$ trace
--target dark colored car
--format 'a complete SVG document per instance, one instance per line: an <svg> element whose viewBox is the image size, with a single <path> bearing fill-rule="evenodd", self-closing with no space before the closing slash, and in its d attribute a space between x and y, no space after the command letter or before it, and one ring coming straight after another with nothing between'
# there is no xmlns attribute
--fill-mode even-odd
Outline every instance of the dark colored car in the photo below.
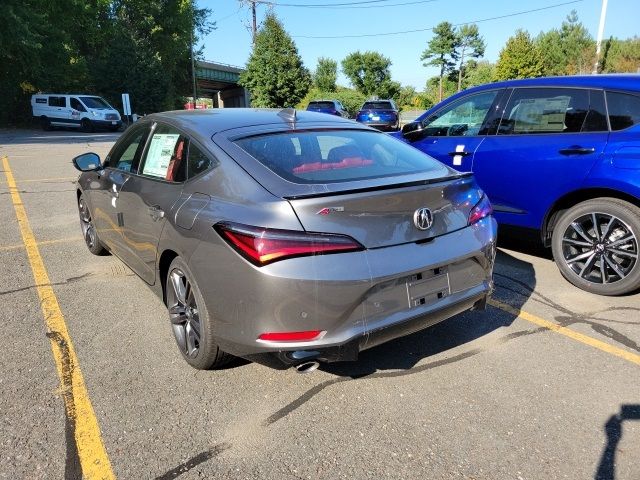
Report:
<svg viewBox="0 0 640 480"><path fill-rule="evenodd" d="M341 103L336 100L317 100L309 102L306 110L321 113L325 113L342 117L347 118L349 117L348 113Z"/></svg>
<svg viewBox="0 0 640 480"><path fill-rule="evenodd" d="M562 274L576 286L596 294L615 295L636 291L640 286L640 267L638 260L640 233L640 75L595 75L521 80L489 84L462 92L434 107L403 129L402 135L411 145L460 171L472 171L492 202L500 226L531 229L537 232L546 246L551 246L554 258Z"/></svg>
<svg viewBox="0 0 640 480"><path fill-rule="evenodd" d="M461 174L390 136L341 118L309 112L237 109L208 111L183 111L149 115L128 129L101 164L96 154L84 154L73 160L81 172L77 192L80 221L86 244L92 253L113 252L158 294L167 306L175 338L187 363L202 369L223 365L231 354L273 365L294 365L303 370L315 369L320 361L356 360L360 351L429 326L468 309L484 306L491 291L497 225L491 215L491 206L470 174Z"/></svg>
<svg viewBox="0 0 640 480"><path fill-rule="evenodd" d="M356 121L361 123L383 131L397 131L399 127L399 111L393 100L378 100L365 102L356 116Z"/></svg>

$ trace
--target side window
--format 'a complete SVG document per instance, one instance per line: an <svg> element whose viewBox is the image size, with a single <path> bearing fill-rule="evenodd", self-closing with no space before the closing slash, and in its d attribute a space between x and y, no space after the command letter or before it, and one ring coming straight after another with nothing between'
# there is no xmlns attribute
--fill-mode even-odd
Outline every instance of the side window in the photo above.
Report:
<svg viewBox="0 0 640 480"><path fill-rule="evenodd" d="M191 178L205 171L215 164L207 155L203 153L201 149L196 146L193 142L189 142L188 164L187 168L188 178Z"/></svg>
<svg viewBox="0 0 640 480"><path fill-rule="evenodd" d="M640 96L622 93L606 91L606 94L610 125L612 131L622 130L640 123Z"/></svg>
<svg viewBox="0 0 640 480"><path fill-rule="evenodd" d="M128 135L108 159L108 167L128 172L133 172L139 159L145 144L146 139L149 131L148 127L138 129Z"/></svg>
<svg viewBox="0 0 640 480"><path fill-rule="evenodd" d="M49 99L49 106L58 107L66 107L66 97L56 97L50 96Z"/></svg>
<svg viewBox="0 0 640 480"><path fill-rule="evenodd" d="M521 88L514 91L507 105L498 130L498 134L539 134L562 133L577 133L582 132L589 112L589 91L581 89L547 88Z"/></svg>
<svg viewBox="0 0 640 480"><path fill-rule="evenodd" d="M70 100L70 105L72 109L82 112L86 112L85 108L80 101L76 98L72 97Z"/></svg>
<svg viewBox="0 0 640 480"><path fill-rule="evenodd" d="M607 119L606 106L604 96L604 92L601 90L591 90L589 93L590 102L589 107L589 111L585 120L581 132L607 132L609 129Z"/></svg>
<svg viewBox="0 0 640 480"><path fill-rule="evenodd" d="M139 173L143 175L174 182L183 182L186 178L186 162L188 143L187 137L183 135L172 127L159 124L152 135L146 155Z"/></svg>
<svg viewBox="0 0 640 480"><path fill-rule="evenodd" d="M495 90L467 96L456 101L422 121L425 132L428 136L473 136L481 134L480 130L485 119L499 91Z"/></svg>

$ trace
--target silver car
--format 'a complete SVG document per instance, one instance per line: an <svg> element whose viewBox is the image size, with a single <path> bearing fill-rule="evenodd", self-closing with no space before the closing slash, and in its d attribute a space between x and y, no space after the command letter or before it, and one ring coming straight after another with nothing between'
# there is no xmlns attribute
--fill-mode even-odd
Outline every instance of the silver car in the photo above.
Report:
<svg viewBox="0 0 640 480"><path fill-rule="evenodd" d="M77 196L81 227L89 250L95 254L114 253L165 301L176 342L187 363L200 370L222 366L233 355L277 367L294 366L303 372L315 369L319 362L357 360L360 351L427 327L463 311L484 306L493 288L492 277L497 229L489 202L470 174L459 173L402 142L376 130L338 117L292 110L231 109L208 111L179 111L149 115L124 132L102 163L94 152L81 155L72 162L82 173L78 181Z"/></svg>

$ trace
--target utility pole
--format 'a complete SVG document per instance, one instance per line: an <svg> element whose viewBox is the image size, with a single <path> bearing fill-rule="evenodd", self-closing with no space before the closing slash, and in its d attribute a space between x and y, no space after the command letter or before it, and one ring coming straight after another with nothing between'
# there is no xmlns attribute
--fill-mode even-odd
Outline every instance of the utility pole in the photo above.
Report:
<svg viewBox="0 0 640 480"><path fill-rule="evenodd" d="M194 49L194 41L195 19L195 9L194 0L191 1L192 13L192 17L191 40L191 67L192 71L193 91L193 105L194 111L196 108L196 101L197 97L196 82L195 66Z"/></svg>
<svg viewBox="0 0 640 480"><path fill-rule="evenodd" d="M596 49L596 58L594 66L593 74L597 74L600 61L601 45L604 31L606 12L607 8L608 0L603 0L602 5L599 25L597 38Z"/></svg>

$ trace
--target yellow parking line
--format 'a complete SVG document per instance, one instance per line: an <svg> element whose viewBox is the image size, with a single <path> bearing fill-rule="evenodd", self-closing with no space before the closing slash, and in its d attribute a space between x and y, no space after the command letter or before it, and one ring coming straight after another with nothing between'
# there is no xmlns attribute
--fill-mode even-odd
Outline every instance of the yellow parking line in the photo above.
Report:
<svg viewBox="0 0 640 480"><path fill-rule="evenodd" d="M77 180L77 176L73 177L59 177L41 178L37 178L18 180L14 179L15 183L32 183L54 181L73 181ZM0 183L7 183L7 181L0 181Z"/></svg>
<svg viewBox="0 0 640 480"><path fill-rule="evenodd" d="M74 237L65 238L59 239L45 240L35 243L39 246L43 246L62 243L69 243L83 240L82 236L76 236ZM2 246L0 246L0 251L7 251L21 249L25 249L25 243L17 244Z"/></svg>
<svg viewBox="0 0 640 480"><path fill-rule="evenodd" d="M67 328L66 323L50 281L31 228L6 155L2 160L3 166L16 216L35 282L50 340L56 366L60 380L67 418L75 425L75 441L84 479L115 479L112 469L101 435L99 427Z"/></svg>
<svg viewBox="0 0 640 480"><path fill-rule="evenodd" d="M508 313L577 341L628 361L635 364L640 365L640 355L617 347L583 334L536 316L495 299L490 299L489 304Z"/></svg>

